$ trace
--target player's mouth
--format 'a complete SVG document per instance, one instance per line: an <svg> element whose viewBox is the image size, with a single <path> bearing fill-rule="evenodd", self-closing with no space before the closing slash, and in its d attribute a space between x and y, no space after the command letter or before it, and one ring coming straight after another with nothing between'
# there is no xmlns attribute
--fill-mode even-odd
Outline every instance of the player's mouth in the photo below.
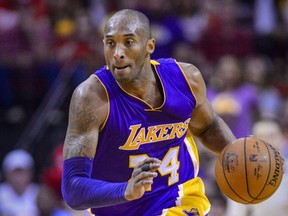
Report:
<svg viewBox="0 0 288 216"><path fill-rule="evenodd" d="M115 66L114 68L116 72L121 72L128 68L130 66L127 65L125 66L120 66L122 67L118 66Z"/></svg>

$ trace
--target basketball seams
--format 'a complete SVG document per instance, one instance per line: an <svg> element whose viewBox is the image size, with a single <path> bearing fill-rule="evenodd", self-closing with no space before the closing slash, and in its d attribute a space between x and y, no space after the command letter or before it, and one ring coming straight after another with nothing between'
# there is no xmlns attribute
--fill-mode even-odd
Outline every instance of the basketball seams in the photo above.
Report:
<svg viewBox="0 0 288 216"><path fill-rule="evenodd" d="M268 195L267 196L260 199L257 199L261 194L264 190L267 184L269 179L270 179L271 173L271 166L272 162L271 158L270 149L269 149L267 144L265 144L267 143L261 140L262 142L265 146L267 150L269 157L269 170L268 175L266 179L265 184L264 183L263 188L255 199L259 200L263 200L264 198L264 200L270 197L273 193Z"/></svg>
<svg viewBox="0 0 288 216"><path fill-rule="evenodd" d="M235 192L235 191L229 182L228 178L226 177L225 166L223 161L224 161L223 159L228 148L229 148L229 144L228 146L226 146L223 152L221 162L222 167L223 175L226 181L226 182L228 185L231 191L233 191L236 196L242 200L248 203L250 202L239 195L239 194ZM243 201L242 203L244 203Z"/></svg>
<svg viewBox="0 0 288 216"><path fill-rule="evenodd" d="M244 158L244 168L245 172L246 184L246 190L249 196L251 197L249 187L249 182L247 168L247 162L246 151L247 137L245 137L244 140L243 150ZM249 203L252 201L248 202Z"/></svg>
<svg viewBox="0 0 288 216"><path fill-rule="evenodd" d="M272 195L269 195L266 197L259 199L258 198L265 189L267 183L269 178L270 178L271 170L271 160L270 149L269 151L268 147L264 141L260 140L257 141L261 141L264 145L265 146L268 153L269 159L269 167L268 171L269 169L268 176L267 175L266 179L265 183L264 183L262 188L256 197L252 196L250 193L250 191L248 179L248 175L246 167L246 159L247 161L246 154L246 137L245 139L245 144L244 142L245 148L245 174L247 181L247 185L248 191L247 189L248 195L253 199L249 202L252 203L254 202L252 201L258 200L256 201L260 201L267 198Z"/></svg>

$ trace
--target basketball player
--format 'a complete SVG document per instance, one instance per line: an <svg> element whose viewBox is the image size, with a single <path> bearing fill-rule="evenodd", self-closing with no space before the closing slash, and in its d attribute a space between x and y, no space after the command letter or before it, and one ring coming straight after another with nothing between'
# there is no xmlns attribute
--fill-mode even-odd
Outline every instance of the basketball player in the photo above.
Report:
<svg viewBox="0 0 288 216"><path fill-rule="evenodd" d="M205 194L202 180L197 176L199 169L199 160L193 136L197 138L211 150L217 153L227 144L235 139L227 125L215 114L206 98L206 88L200 72L191 64L178 62L173 59L165 59L151 60L150 56L155 48L155 41L151 36L149 21L145 15L133 10L121 10L113 15L105 25L104 34L104 53L107 65L94 73L75 90L71 99L69 121L64 147L64 160L62 188L63 195L67 203L74 209L84 209L91 208L94 215L141 216L164 215L208 215L210 204Z"/></svg>

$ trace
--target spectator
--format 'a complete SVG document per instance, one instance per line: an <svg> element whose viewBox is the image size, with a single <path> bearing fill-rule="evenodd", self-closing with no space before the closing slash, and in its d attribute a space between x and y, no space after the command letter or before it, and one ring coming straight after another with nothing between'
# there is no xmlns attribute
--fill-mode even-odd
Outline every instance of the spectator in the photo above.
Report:
<svg viewBox="0 0 288 216"><path fill-rule="evenodd" d="M142 1L142 4L138 5L140 11L144 12L150 19L151 24L152 36L156 39L157 43L156 46L157 48L153 54L151 55L153 59L161 58L170 57L176 44L184 40L180 20L178 16L173 13L172 6L171 2L163 0L154 1L152 0L147 0L146 2Z"/></svg>
<svg viewBox="0 0 288 216"><path fill-rule="evenodd" d="M267 58L262 57L258 56L253 56L255 57L250 57L246 59L245 66L245 77L248 82L252 84L256 87L258 93L259 109L259 113L261 117L271 117L276 118L280 113L282 105L281 97L279 92L274 85L275 83L275 78L273 79L275 75L273 73L272 62Z"/></svg>
<svg viewBox="0 0 288 216"><path fill-rule="evenodd" d="M41 185L40 185L36 200L37 202L37 206L39 210L39 216L88 216L90 212L86 211L79 211L71 209L63 200L61 192L61 179L62 175L63 153L63 145L58 145L54 150L52 156L50 166L43 170L41 181Z"/></svg>
<svg viewBox="0 0 288 216"><path fill-rule="evenodd" d="M203 30L204 32L207 27L208 23L208 19L209 17L206 10L204 10L204 2L199 0L193 1L182 0L173 2L175 4L174 8L176 8L179 19L181 30L183 33L183 37L185 41L190 43L193 45L198 43L202 36Z"/></svg>
<svg viewBox="0 0 288 216"><path fill-rule="evenodd" d="M249 54L254 53L253 42L252 29L247 28L243 26L239 23L239 19L238 14L239 6L236 1L226 1L219 3L219 1L209 1L210 7L213 7L208 11L209 15L208 26L204 31L201 37L199 44L200 48L208 60L214 63L218 61L221 56L226 55L233 55L239 58L242 58Z"/></svg>
<svg viewBox="0 0 288 216"><path fill-rule="evenodd" d="M280 1L268 0L264 1L258 0L254 0L254 5L253 10L254 20L255 42L256 52L261 53L268 56L272 59L275 59L281 57L287 56L287 52L284 50L287 50L287 32L285 24L285 12L284 14L285 1ZM283 7L283 13L280 7Z"/></svg>
<svg viewBox="0 0 288 216"><path fill-rule="evenodd" d="M283 125L283 131L284 135L288 141L288 99L287 99L283 101L283 105L281 113L281 125ZM288 156L288 148L286 148L286 152Z"/></svg>
<svg viewBox="0 0 288 216"><path fill-rule="evenodd" d="M252 130L252 125L254 121L258 118L258 101L257 99L258 95L255 87L245 82L242 77L243 73L242 68L239 61L235 57L231 56L223 56L219 61L214 75L212 77L211 81L210 86L207 90L208 99L212 102L212 105L218 114L225 120L232 130L237 138L243 137L251 134Z"/></svg>
<svg viewBox="0 0 288 216"><path fill-rule="evenodd" d="M36 204L36 195L38 191L38 185L33 182L34 169L33 171L34 162L32 156L27 152L23 150L18 149L10 152L5 156L3 163L3 171L5 180L0 186L0 215L11 216L38 216L38 210Z"/></svg>

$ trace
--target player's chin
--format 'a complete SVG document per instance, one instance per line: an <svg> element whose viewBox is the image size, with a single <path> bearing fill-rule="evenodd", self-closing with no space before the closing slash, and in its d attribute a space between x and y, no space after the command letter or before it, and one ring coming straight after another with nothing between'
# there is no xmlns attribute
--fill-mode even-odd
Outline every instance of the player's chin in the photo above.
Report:
<svg viewBox="0 0 288 216"><path fill-rule="evenodd" d="M125 66L127 67L120 68L114 67L113 72L116 78L119 79L127 79L130 73L131 69L129 66Z"/></svg>

